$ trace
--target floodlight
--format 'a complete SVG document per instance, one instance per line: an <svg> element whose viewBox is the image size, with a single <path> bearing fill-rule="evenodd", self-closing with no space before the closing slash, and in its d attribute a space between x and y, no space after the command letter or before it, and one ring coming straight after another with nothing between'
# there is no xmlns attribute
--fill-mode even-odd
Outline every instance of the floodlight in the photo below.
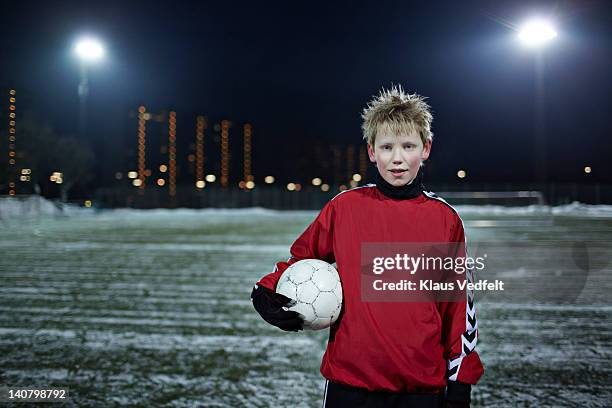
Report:
<svg viewBox="0 0 612 408"><path fill-rule="evenodd" d="M556 37L557 37L557 33L550 22L538 19L529 21L522 26L519 30L519 38L527 47L537 47L545 44Z"/></svg>
<svg viewBox="0 0 612 408"><path fill-rule="evenodd" d="M79 58L85 61L93 61L101 59L104 55L104 50L103 46L101 42L93 38L82 38L76 43L75 48L75 52Z"/></svg>

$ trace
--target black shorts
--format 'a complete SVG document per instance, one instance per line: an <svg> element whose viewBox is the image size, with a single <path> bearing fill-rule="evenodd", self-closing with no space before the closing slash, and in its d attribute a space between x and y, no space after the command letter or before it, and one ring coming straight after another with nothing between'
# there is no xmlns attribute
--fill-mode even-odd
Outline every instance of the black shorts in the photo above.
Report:
<svg viewBox="0 0 612 408"><path fill-rule="evenodd" d="M397 393L378 391L370 391L366 389L348 386L336 383L330 381L326 381L323 408L358 408L362 407L373 408L440 408L444 407L444 394L427 394Z"/></svg>

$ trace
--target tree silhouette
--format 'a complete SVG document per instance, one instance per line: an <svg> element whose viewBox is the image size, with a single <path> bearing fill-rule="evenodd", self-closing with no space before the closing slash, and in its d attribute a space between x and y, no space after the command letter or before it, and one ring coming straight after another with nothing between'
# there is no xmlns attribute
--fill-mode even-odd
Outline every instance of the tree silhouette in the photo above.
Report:
<svg viewBox="0 0 612 408"><path fill-rule="evenodd" d="M11 171L15 172L12 177L18 185L18 192L40 193L49 191L49 176L54 172L61 172L63 181L59 188L62 201L67 201L69 192L74 186L88 182L93 176L92 172L94 155L89 146L72 137L60 136L47 124L41 121L33 113L25 113L23 118L18 122L16 146L17 154L15 166L9 166L6 160L0 161L0 166L3 170L3 178L0 188L4 191ZM30 181L25 183L19 181L20 169L31 168Z"/></svg>

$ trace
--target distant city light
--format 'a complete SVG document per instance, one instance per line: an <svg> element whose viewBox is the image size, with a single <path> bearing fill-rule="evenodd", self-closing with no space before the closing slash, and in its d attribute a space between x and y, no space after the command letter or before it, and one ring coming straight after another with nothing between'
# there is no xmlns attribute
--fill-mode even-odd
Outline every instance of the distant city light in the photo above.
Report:
<svg viewBox="0 0 612 408"><path fill-rule="evenodd" d="M361 175L356 173L357 174L353 174L352 179L353 181L358 182L362 180L362 176Z"/></svg>
<svg viewBox="0 0 612 408"><path fill-rule="evenodd" d="M351 180L349 184L351 188L352 187L353 188L358 186L358 182L354 180Z"/></svg>
<svg viewBox="0 0 612 408"><path fill-rule="evenodd" d="M57 184L62 184L63 182L63 173L59 172L53 172L49 179L51 182L55 182Z"/></svg>
<svg viewBox="0 0 612 408"><path fill-rule="evenodd" d="M458 171L457 172L457 177L462 179L466 177L466 171L464 170L460 170Z"/></svg>
<svg viewBox="0 0 612 408"><path fill-rule="evenodd" d="M345 185L340 185L339 187L339 191L343 191L347 190L347 186Z"/></svg>
<svg viewBox="0 0 612 408"><path fill-rule="evenodd" d="M205 182L202 180L198 180L196 183L196 188L201 189L205 187Z"/></svg>
<svg viewBox="0 0 612 408"><path fill-rule="evenodd" d="M291 191L295 191L296 187L296 184L291 182L292 183L288 183L286 189L287 187L287 190Z"/></svg>
<svg viewBox="0 0 612 408"><path fill-rule="evenodd" d="M247 189L253 189L255 187L255 183L254 182L250 180L251 181L247 181L245 186L246 186Z"/></svg>
<svg viewBox="0 0 612 408"><path fill-rule="evenodd" d="M139 174L135 171L129 171L128 174L128 178L133 179L135 179L138 175Z"/></svg>
<svg viewBox="0 0 612 408"><path fill-rule="evenodd" d="M208 174L207 176L206 174L205 180L210 183L212 183L216 181L216 176L213 174Z"/></svg>
<svg viewBox="0 0 612 408"><path fill-rule="evenodd" d="M11 166L16 166L16 154L15 150L16 146L15 144L16 140L16 112L15 114L16 107L15 105L16 101L15 97L16 93L15 89L9 89L9 110L8 114L9 118L8 137L9 141L8 146L8 158L9 156L8 165ZM9 170L8 174L9 182L9 195L12 196L16 195L15 185L13 175L12 176L13 171ZM24 169L21 173L20 181L24 182L29 181L29 177Z"/></svg>
<svg viewBox="0 0 612 408"><path fill-rule="evenodd" d="M159 166L159 170L162 174L163 173L167 172L168 169L166 165L164 164L163 164Z"/></svg>
<svg viewBox="0 0 612 408"><path fill-rule="evenodd" d="M145 184L146 158L146 120L144 119L144 115L146 111L146 107L142 105L138 107L139 116L138 114L138 134L137 138L138 142L137 161L137 169L136 176L140 181L138 184L133 184L141 189L141 190L145 188Z"/></svg>
<svg viewBox="0 0 612 408"><path fill-rule="evenodd" d="M123 176L124 175L120 172L116 172L115 174L115 178L118 180L121 180Z"/></svg>
<svg viewBox="0 0 612 408"><path fill-rule="evenodd" d="M274 183L275 179L274 177L269 175L270 176L266 176L264 180L266 182L264 183L270 184Z"/></svg>
<svg viewBox="0 0 612 408"><path fill-rule="evenodd" d="M84 202L84 206L88 208L90 208L92 205L92 201L90 200L85 200Z"/></svg>
<svg viewBox="0 0 612 408"><path fill-rule="evenodd" d="M590 166L586 166L585 168L584 166L584 171L586 174L590 174L592 172L592 168Z"/></svg>
<svg viewBox="0 0 612 408"><path fill-rule="evenodd" d="M302 186L301 185L300 183L296 183L295 186L295 191L301 191Z"/></svg>
<svg viewBox="0 0 612 408"><path fill-rule="evenodd" d="M104 49L102 43L96 39L92 38L82 38L76 43L75 47L75 51L78 57L84 60L89 61L93 61L101 59L104 55Z"/></svg>
<svg viewBox="0 0 612 408"><path fill-rule="evenodd" d="M317 177L318 178L313 178L312 181L312 185L316 186L320 186L322 184L322 180L321 179Z"/></svg>
<svg viewBox="0 0 612 408"><path fill-rule="evenodd" d="M23 175L27 175L31 174L31 169L27 168L25 168L21 170L21 174Z"/></svg>
<svg viewBox="0 0 612 408"><path fill-rule="evenodd" d="M134 179L132 182L133 186L136 187L140 187L142 184L142 180L138 179Z"/></svg>
<svg viewBox="0 0 612 408"><path fill-rule="evenodd" d="M321 186L321 190L325 192L329 191L330 188L328 184L322 184Z"/></svg>
<svg viewBox="0 0 612 408"><path fill-rule="evenodd" d="M240 189L244 189L246 185L246 182L243 180L241 180L238 184Z"/></svg>
<svg viewBox="0 0 612 408"><path fill-rule="evenodd" d="M161 178L160 177L157 181L157 185L161 187L165 185L165 180Z"/></svg>
<svg viewBox="0 0 612 408"><path fill-rule="evenodd" d="M518 37L527 47L535 47L540 46L557 37L557 33L551 23L547 21L539 19L535 19L525 23L519 30Z"/></svg>

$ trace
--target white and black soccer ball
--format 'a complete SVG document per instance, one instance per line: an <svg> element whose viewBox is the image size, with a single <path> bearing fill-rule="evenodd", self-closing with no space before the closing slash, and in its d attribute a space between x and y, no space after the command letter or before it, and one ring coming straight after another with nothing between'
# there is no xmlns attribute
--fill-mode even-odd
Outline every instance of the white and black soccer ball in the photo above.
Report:
<svg viewBox="0 0 612 408"><path fill-rule="evenodd" d="M290 266L281 276L277 284L276 292L294 300L284 309L298 312L304 318L304 329L320 330L331 326L337 319L342 309L343 293L339 275L336 269L328 263L317 259L306 259L297 262Z"/></svg>

